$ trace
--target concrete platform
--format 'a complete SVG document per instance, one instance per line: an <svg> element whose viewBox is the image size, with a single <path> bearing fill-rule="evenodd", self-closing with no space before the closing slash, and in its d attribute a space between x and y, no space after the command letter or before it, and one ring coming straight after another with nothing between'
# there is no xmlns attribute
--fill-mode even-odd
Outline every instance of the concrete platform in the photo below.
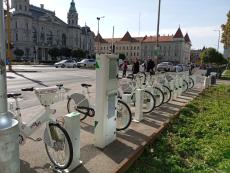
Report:
<svg viewBox="0 0 230 173"><path fill-rule="evenodd" d="M81 160L84 163L72 172L73 173L124 173L129 167L140 155L143 151L145 146L154 141L159 134L166 128L169 121L177 116L180 109L200 94L202 89L196 88L191 90L169 103L163 105L151 113L144 116L144 120L139 123L131 123L131 126L125 131L117 133L117 140L102 150L95 147L94 145L94 135L93 118L88 118L81 123ZM50 168L50 162L46 153L43 141L36 142L28 140L26 144L20 147L21 173L50 173L54 172ZM54 107L57 108L57 116L59 116L67 114L66 107L66 101L57 103ZM25 114L25 120L28 121L34 117L30 116L33 115L41 109L41 107L34 107L23 111ZM32 136L35 137L43 137L44 126ZM93 87L93 92L96 90Z"/></svg>

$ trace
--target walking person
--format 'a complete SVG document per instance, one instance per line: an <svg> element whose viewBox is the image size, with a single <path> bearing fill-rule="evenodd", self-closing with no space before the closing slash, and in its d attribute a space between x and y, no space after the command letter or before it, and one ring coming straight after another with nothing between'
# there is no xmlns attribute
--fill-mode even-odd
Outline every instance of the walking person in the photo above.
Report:
<svg viewBox="0 0 230 173"><path fill-rule="evenodd" d="M133 74L135 74L139 73L140 69L139 65L140 66L138 59L135 59L135 60L133 64L132 70Z"/></svg>
<svg viewBox="0 0 230 173"><path fill-rule="evenodd" d="M153 60L151 59L153 58L149 58L148 62L147 63L147 68L146 72L149 72L151 74L149 75L154 75L155 74L154 67L155 69L155 64Z"/></svg>
<svg viewBox="0 0 230 173"><path fill-rule="evenodd" d="M128 62L125 60L123 64L123 76L122 74L123 78L126 77L127 67L128 69Z"/></svg>

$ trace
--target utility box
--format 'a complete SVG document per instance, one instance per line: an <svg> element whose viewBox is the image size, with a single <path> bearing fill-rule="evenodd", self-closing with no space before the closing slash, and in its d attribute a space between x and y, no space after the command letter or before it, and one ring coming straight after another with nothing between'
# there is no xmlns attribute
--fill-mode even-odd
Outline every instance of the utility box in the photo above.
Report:
<svg viewBox="0 0 230 173"><path fill-rule="evenodd" d="M118 55L112 54L102 54L98 55L97 53L96 58L96 99L95 120L94 118L95 126L95 146L99 148L103 148L110 144L111 143L116 139L116 120L117 114L116 107L117 103L118 83L118 77L117 79L118 71Z"/></svg>
<svg viewBox="0 0 230 173"><path fill-rule="evenodd" d="M80 113L76 112L72 112L72 113L65 115L64 120L64 126L67 131L72 143L73 149L73 159L71 165L65 171L66 173L70 172L80 165L82 162L80 160Z"/></svg>

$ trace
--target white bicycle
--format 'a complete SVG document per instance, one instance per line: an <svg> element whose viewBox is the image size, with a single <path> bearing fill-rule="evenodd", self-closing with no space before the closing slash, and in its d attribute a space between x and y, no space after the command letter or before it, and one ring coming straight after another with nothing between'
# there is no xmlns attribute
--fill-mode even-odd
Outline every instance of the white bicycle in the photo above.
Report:
<svg viewBox="0 0 230 173"><path fill-rule="evenodd" d="M86 84L81 84L82 88L83 88L82 93L83 94L78 93L74 93L70 96L68 98L67 106L67 110L69 113L78 111L79 112L81 113L81 117L80 119L82 122L85 118L89 117L93 117L95 116L95 112L94 107L95 107L91 102L91 92L89 91L89 87L93 86L92 85ZM118 101L116 107L117 112L116 129L118 131L124 130L128 128L132 120L132 116L131 111L129 107L126 103L122 101L120 97L118 97Z"/></svg>
<svg viewBox="0 0 230 173"><path fill-rule="evenodd" d="M43 141L44 141L46 151L50 160L53 164L55 168L63 170L69 167L72 161L73 157L73 149L71 140L67 132L55 119L52 115L57 111L49 107L56 102L61 100L64 96L65 91L61 85L60 86L41 88L36 88L38 89L30 88L22 89L22 91L34 91L44 109L41 113L36 116L32 121L28 123L24 123L21 118L20 105L19 107L18 97L21 96L21 93L11 93L7 94L7 98L12 98L15 100L15 104L16 108L14 110L11 103L9 110L15 112L15 117L19 122L19 144L24 145L26 142L26 138L31 139L35 141L41 141L41 138L35 139L29 137L45 123L46 127L44 133Z"/></svg>

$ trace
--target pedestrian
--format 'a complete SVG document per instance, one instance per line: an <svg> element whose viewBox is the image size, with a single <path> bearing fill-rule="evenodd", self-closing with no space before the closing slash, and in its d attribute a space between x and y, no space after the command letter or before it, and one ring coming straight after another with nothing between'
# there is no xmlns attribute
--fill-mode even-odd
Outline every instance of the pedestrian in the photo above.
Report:
<svg viewBox="0 0 230 173"><path fill-rule="evenodd" d="M132 70L133 74L135 74L139 73L140 68L139 65L140 65L138 59L135 59L135 60L133 64Z"/></svg>
<svg viewBox="0 0 230 173"><path fill-rule="evenodd" d="M147 68L146 72L149 72L151 76L152 75L155 74L154 67L155 69L155 64L153 60L151 59L153 58L149 58L147 64Z"/></svg>
<svg viewBox="0 0 230 173"><path fill-rule="evenodd" d="M128 66L128 62L125 60L123 64L123 75L121 76L126 77L126 74Z"/></svg>
<svg viewBox="0 0 230 173"><path fill-rule="evenodd" d="M144 72L148 71L147 70L147 66L148 60L149 59L145 58L144 63Z"/></svg>

